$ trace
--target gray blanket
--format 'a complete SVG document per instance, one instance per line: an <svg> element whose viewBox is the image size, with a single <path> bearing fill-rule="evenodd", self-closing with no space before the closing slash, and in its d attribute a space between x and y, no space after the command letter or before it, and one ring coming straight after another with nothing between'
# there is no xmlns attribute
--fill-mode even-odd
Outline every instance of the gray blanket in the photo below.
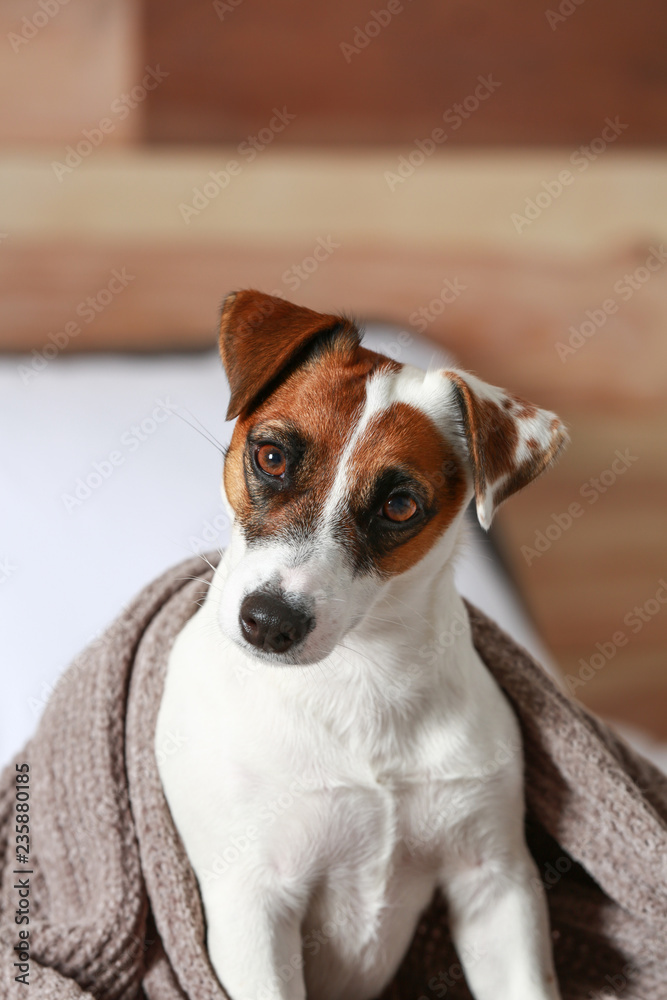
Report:
<svg viewBox="0 0 667 1000"><path fill-rule="evenodd" d="M210 571L200 572L201 560L188 560L147 586L109 629L74 662L55 689L34 737L0 779L0 996L36 1000L72 1000L83 997L218 1000L225 997L206 958L204 922L197 885L163 798L153 748L155 724L170 645L204 593ZM480 612L469 606L475 645L519 716L525 743L528 836L549 901L557 969L564 1000L616 997L656 1000L667 999L667 779L576 703L564 696L530 657ZM450 940L444 903L436 898L421 922L409 952L386 996L398 1000L469 999Z"/></svg>

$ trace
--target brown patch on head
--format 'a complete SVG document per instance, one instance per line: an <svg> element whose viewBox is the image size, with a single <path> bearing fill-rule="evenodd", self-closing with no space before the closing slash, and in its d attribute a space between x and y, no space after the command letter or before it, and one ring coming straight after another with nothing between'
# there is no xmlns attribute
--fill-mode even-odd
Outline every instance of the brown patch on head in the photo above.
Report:
<svg viewBox="0 0 667 1000"><path fill-rule="evenodd" d="M357 329L347 320L297 307L278 298L250 291L237 293L225 302L221 325L221 350L231 385L230 415L239 414L224 468L225 489L238 521L249 542L276 535L298 542L308 537L320 523L346 445L364 407L367 380L374 372L396 372L403 366L360 347ZM420 560L461 510L467 491L467 474L457 452L424 413L409 404L396 403L375 417L356 446L346 474L350 481L333 526L346 545L358 570L400 574ZM557 417L462 372L446 371L442 392L453 392L466 442L481 524L488 528L496 506L539 474L554 459L567 437ZM265 444L274 469L285 470L279 475L257 464L257 452ZM416 499L419 514L401 520L385 515L411 506Z"/></svg>
<svg viewBox="0 0 667 1000"><path fill-rule="evenodd" d="M372 569L385 575L400 574L419 562L446 530L462 508L467 488L465 470L459 456L429 418L417 408L405 403L394 403L372 420L354 448L348 468L349 513L341 512L340 529L354 553L358 567ZM408 493L418 501L420 512L418 517L396 525L376 516L389 495Z"/></svg>
<svg viewBox="0 0 667 1000"><path fill-rule="evenodd" d="M368 378L375 373L399 371L401 365L360 347L350 354L336 349L334 342L308 356L254 410L238 419L226 460L224 476L227 495L248 542L275 537L298 543L322 525L322 515L330 496L345 448L363 410ZM333 516L332 530L344 546L357 572L376 573L386 576L403 572L423 557L461 510L468 487L462 459L421 411L405 403L396 403L373 419L356 445L345 470L346 489ZM285 476L272 479L258 471L255 457L259 447L268 441L285 450L288 460ZM379 515L388 498L407 493L418 501L416 517L397 524Z"/></svg>
<svg viewBox="0 0 667 1000"><path fill-rule="evenodd" d="M248 539L253 540L278 534L292 538L304 537L315 528L333 483L341 453L363 407L368 375L377 370L397 371L401 366L391 360L360 347L350 351L334 337L323 345L319 345L285 376L270 395L251 411L238 419L225 463L224 479L227 496ZM285 478L274 482L257 475L252 451L264 440L284 447L289 459Z"/></svg>

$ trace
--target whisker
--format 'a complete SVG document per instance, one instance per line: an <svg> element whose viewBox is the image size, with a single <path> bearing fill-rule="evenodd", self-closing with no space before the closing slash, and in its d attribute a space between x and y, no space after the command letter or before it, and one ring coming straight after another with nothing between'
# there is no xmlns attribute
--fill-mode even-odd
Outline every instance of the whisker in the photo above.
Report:
<svg viewBox="0 0 667 1000"><path fill-rule="evenodd" d="M212 581L207 581L201 577L191 576L186 576L177 578L175 578L179 581L193 581L198 582L205 585L209 587L212 586Z"/></svg>
<svg viewBox="0 0 667 1000"><path fill-rule="evenodd" d="M198 433L218 450L224 458L226 453L224 449L217 440L197 427L176 410L171 411L180 419Z"/></svg>
<svg viewBox="0 0 667 1000"><path fill-rule="evenodd" d="M395 619L386 619L366 613L363 615L362 620L366 619L391 624L399 625L402 627L411 629L417 632L421 631L414 626L411 626L405 623L403 617L399 616ZM333 602L346 603L345 599L331 597L327 599Z"/></svg>
<svg viewBox="0 0 667 1000"><path fill-rule="evenodd" d="M229 446L224 446L206 426L188 407L180 407L191 416L202 429L223 453L223 455L226 455Z"/></svg>
<svg viewBox="0 0 667 1000"><path fill-rule="evenodd" d="M198 555L209 567L214 573L216 569L210 561L205 553L198 553Z"/></svg>
<svg viewBox="0 0 667 1000"><path fill-rule="evenodd" d="M407 625L402 619L387 619L367 614L364 616L364 620L374 621L394 625L398 625L402 628L406 628L419 633L422 631L414 626Z"/></svg>
<svg viewBox="0 0 667 1000"><path fill-rule="evenodd" d="M403 601L395 595L389 594L383 595L383 599L391 599L396 601L404 605L412 614L416 614L432 629L432 624L420 612L415 609L410 607L405 601Z"/></svg>
<svg viewBox="0 0 667 1000"><path fill-rule="evenodd" d="M341 648L345 649L355 655L359 656L380 669L381 670L386 669L378 662L359 650L356 650L351 647L349 647L342 643L339 643L337 648Z"/></svg>

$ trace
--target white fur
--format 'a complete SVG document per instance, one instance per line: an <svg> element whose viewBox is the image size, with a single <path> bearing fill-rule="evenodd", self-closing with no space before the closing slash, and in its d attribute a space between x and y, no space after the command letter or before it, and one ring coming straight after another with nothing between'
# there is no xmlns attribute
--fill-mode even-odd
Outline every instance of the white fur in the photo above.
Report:
<svg viewBox="0 0 667 1000"><path fill-rule="evenodd" d="M355 576L329 525L345 494L347 461L373 416L397 399L418 405L461 448L449 385L440 375L404 368L399 374L369 379L365 407L351 433L317 532L298 546L271 543L248 547L238 527L214 577L204 604L179 635L171 653L156 734L158 748L171 729L194 734L177 754L161 755L159 769L169 807L199 881L208 927L208 950L216 973L233 1000L366 1000L379 995L398 967L422 912L437 887L448 897L454 941L476 1000L556 1000L545 901L523 834L522 752L516 718L473 647L467 615L453 582L452 555L461 535L463 512L417 565L389 582ZM267 582L313 602L317 623L298 655L254 655L241 636L237 618L242 597Z"/></svg>

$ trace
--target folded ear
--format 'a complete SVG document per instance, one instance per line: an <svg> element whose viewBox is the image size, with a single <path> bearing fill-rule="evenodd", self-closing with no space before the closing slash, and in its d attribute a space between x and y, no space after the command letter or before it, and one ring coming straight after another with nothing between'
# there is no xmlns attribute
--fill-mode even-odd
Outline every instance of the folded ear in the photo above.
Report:
<svg viewBox="0 0 667 1000"><path fill-rule="evenodd" d="M251 405L316 336L339 330L349 332L358 341L358 335L352 323L338 316L319 313L290 303L277 296L268 295L255 290L244 290L228 294L223 303L220 327L219 345L231 392L226 419L231 420Z"/></svg>
<svg viewBox="0 0 667 1000"><path fill-rule="evenodd" d="M566 429L557 416L503 390L485 383L471 374L455 370L447 370L442 374L449 381L465 437L472 472L478 518L483 528L488 529L498 506L511 495L528 484L549 467L569 440Z"/></svg>

